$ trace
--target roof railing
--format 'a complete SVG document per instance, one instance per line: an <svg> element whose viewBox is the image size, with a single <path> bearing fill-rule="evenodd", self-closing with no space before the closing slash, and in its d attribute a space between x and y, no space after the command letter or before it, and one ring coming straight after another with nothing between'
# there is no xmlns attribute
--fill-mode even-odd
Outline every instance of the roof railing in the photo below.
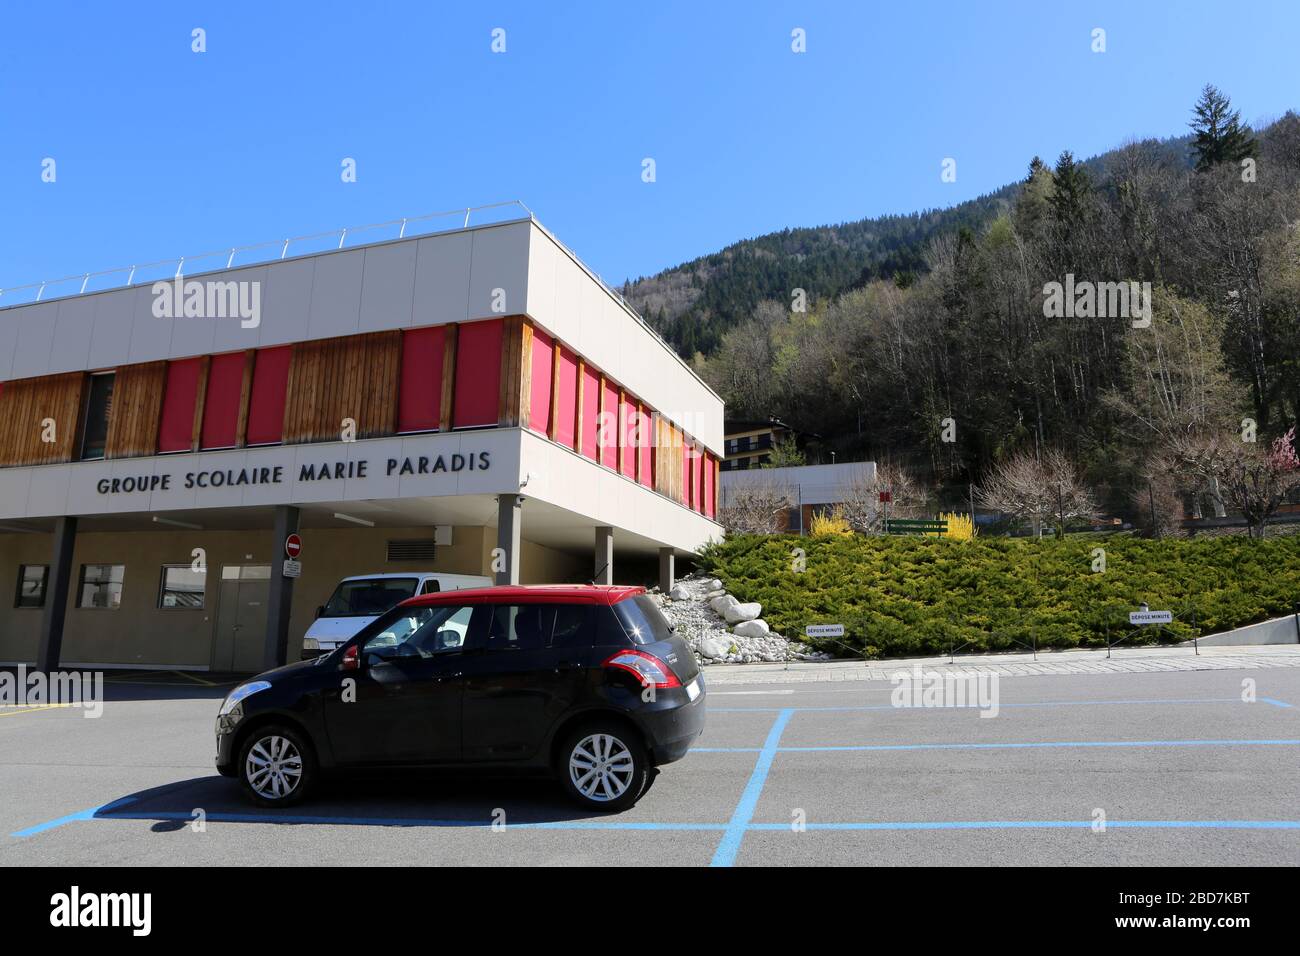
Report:
<svg viewBox="0 0 1300 956"><path fill-rule="evenodd" d="M511 207L522 210L523 215L508 219L492 220L478 225L531 221L558 242L521 200L508 201L433 213L313 234L234 247L217 251L107 269L0 289L0 310L42 301L47 288L80 281L78 290L55 298L70 298L87 293L91 280L126 273L125 282L106 283L89 290L95 292L132 287L138 274L166 267L162 274L147 276L150 282L183 277L186 264L225 256L225 264L210 271L234 268L236 256L267 248L279 248L279 254L261 258L245 258L239 265L244 266L286 259L292 244L302 244L337 239L334 249L343 249L348 236L371 230L397 228L396 239L405 239L409 231L413 235L427 235L469 229L472 214ZM675 351L663 337L624 297L621 292L608 284L603 278L574 255L574 259L643 327L670 350ZM461 217L460 225L444 230L413 231L411 226L454 216ZM3 297L33 290L34 297L6 303Z"/></svg>
<svg viewBox="0 0 1300 956"><path fill-rule="evenodd" d="M397 228L397 239L406 238L408 231L415 235L469 229L472 214L510 207L518 208L524 214L514 219L492 220L492 222L509 222L535 219L530 209L518 199L504 202L433 213L319 233L234 247L227 249L90 272L0 289L0 308L42 302L47 289L65 284L80 282L76 292L63 293L59 298L86 294L92 280L125 275L125 281L99 283L88 291L95 292L134 286L137 273L146 273L166 267L169 272L174 263L175 269L172 275L150 275L151 282L163 278L181 278L185 273L186 264L225 257L225 266L216 266L214 270L234 268L236 257L242 257L239 265L251 265L288 258L291 245L338 239L333 248L343 249L348 236L367 231ZM418 231L411 228L420 224L450 217L460 217L460 224L449 229ZM278 249L279 253L261 257L247 257L248 253L269 248ZM34 296L25 299L21 294L34 292ZM18 301L12 301L15 293L19 294Z"/></svg>

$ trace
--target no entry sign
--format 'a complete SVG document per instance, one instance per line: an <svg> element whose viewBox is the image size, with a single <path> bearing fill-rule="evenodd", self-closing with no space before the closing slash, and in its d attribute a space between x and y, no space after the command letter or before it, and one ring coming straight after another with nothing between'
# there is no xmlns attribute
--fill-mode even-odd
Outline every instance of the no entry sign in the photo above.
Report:
<svg viewBox="0 0 1300 956"><path fill-rule="evenodd" d="M295 533L287 536L284 544L284 548L286 556L291 559L295 559L300 555L302 548L302 544L300 536Z"/></svg>

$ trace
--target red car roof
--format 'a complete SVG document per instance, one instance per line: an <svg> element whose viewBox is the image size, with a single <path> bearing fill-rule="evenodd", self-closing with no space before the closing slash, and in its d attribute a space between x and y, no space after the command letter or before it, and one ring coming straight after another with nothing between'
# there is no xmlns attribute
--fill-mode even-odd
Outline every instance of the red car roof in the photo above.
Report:
<svg viewBox="0 0 1300 956"><path fill-rule="evenodd" d="M629 597L645 593L645 587L608 585L541 585L519 586L502 585L491 587L446 591L413 597L400 603L404 606L436 606L453 603L474 605L496 603L575 603L611 605Z"/></svg>

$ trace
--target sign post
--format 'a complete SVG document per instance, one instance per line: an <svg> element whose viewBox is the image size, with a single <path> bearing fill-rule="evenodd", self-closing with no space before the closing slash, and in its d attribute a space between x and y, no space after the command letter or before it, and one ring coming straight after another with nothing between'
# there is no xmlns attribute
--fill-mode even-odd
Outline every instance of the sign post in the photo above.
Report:
<svg viewBox="0 0 1300 956"><path fill-rule="evenodd" d="M296 533L292 533L285 538L284 547L286 558L282 566L282 575L287 578L297 578L301 576L302 564L297 559L302 550L302 542L300 536Z"/></svg>

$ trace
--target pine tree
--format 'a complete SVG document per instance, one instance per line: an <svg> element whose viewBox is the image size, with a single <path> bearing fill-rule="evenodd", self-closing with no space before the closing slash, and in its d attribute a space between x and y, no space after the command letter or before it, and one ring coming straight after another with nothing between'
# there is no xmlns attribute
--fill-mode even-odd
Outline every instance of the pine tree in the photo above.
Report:
<svg viewBox="0 0 1300 956"><path fill-rule="evenodd" d="M1067 226L1081 222L1085 217L1092 188L1091 180L1083 166L1076 162L1071 152L1067 150L1060 155L1053 174L1054 192L1048 199L1057 220Z"/></svg>
<svg viewBox="0 0 1300 956"><path fill-rule="evenodd" d="M1256 144L1249 126L1240 123L1240 112L1231 109L1231 100L1214 86L1206 84L1194 109L1195 119L1188 124L1195 134L1193 144L1196 155L1196 170L1202 171L1222 162L1239 163L1243 158L1254 156Z"/></svg>

